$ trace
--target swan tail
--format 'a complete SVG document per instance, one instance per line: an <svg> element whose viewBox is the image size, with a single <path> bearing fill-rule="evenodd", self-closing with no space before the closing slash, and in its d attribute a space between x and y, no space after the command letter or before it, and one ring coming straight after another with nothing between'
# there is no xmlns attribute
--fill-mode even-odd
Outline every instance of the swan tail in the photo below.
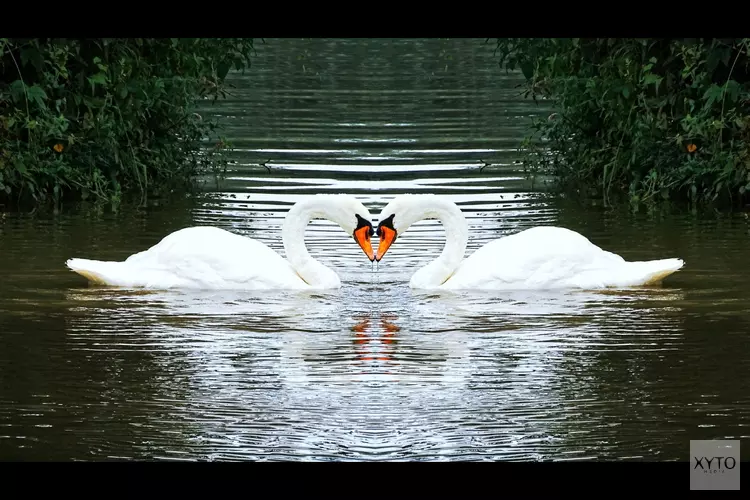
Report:
<svg viewBox="0 0 750 500"><path fill-rule="evenodd" d="M633 282L632 285L641 286L658 285L667 277L679 270L684 266L684 260L676 258L668 258L656 260L633 262L628 262L628 280Z"/></svg>
<svg viewBox="0 0 750 500"><path fill-rule="evenodd" d="M109 286L132 286L132 276L128 269L125 267L123 262L103 261L75 258L71 258L66 263L68 268L87 279L93 284Z"/></svg>

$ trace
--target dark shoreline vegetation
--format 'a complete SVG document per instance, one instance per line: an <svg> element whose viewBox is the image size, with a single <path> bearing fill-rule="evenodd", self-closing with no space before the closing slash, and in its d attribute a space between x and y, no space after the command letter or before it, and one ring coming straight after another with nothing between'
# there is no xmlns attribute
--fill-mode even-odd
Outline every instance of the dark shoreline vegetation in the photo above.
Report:
<svg viewBox="0 0 750 500"><path fill-rule="evenodd" d="M632 208L669 204L684 207L730 210L747 207L750 183L750 39L509 39L496 39L496 52L500 65L509 70L520 69L525 77L524 92L526 96L553 100L557 111L548 118L534 121L531 133L521 148L524 153L524 168L530 176L545 175L555 180L556 190L569 197L596 198L605 206L628 205Z"/></svg>
<svg viewBox="0 0 750 500"><path fill-rule="evenodd" d="M193 189L196 175L221 172L226 165L220 153L229 145L217 135L217 124L201 117L195 111L201 99L217 99L226 95L225 77L230 70L245 70L250 64L254 39L103 39L0 38L0 205L19 207L59 206L63 201L80 200L116 204L135 197L141 203L153 196L163 197Z"/></svg>
<svg viewBox="0 0 750 500"><path fill-rule="evenodd" d="M527 97L548 99L557 109L549 118L534 120L527 140L520 144L525 172L532 178L540 175L554 179L554 192L609 208L666 205L714 210L745 207L750 186L750 39L495 39L497 62L508 70L520 70L526 78L524 92ZM0 39L0 207L41 207L81 201L115 206L129 199L139 204L193 193L200 176L223 174L227 165L222 153L231 147L219 134L221 124L205 119L196 112L204 101L227 96L226 77L231 69L243 71L250 66L254 39Z"/></svg>

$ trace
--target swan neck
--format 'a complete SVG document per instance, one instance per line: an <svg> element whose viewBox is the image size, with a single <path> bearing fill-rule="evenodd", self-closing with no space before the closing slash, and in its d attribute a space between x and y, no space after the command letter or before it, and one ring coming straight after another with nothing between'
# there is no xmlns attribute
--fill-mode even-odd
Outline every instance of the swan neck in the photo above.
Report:
<svg viewBox="0 0 750 500"><path fill-rule="evenodd" d="M466 219L463 213L454 203L439 201L426 209L424 218L431 218L441 220L445 233L446 243L439 257L428 264L415 273L410 282L413 287L427 288L438 287L448 280L463 260L468 240L468 229Z"/></svg>
<svg viewBox="0 0 750 500"><path fill-rule="evenodd" d="M341 283L335 272L312 257L307 250L304 239L307 226L312 219L321 218L331 220L330 210L323 204L312 202L301 202L294 205L286 215L282 229L282 240L287 261L301 278L312 287L327 287L336 286Z"/></svg>

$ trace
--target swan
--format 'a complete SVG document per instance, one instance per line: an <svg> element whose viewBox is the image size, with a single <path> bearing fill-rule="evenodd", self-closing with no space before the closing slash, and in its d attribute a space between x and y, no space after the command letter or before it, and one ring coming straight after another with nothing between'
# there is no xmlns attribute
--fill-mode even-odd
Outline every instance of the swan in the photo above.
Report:
<svg viewBox="0 0 750 500"><path fill-rule="evenodd" d="M282 238L286 259L262 242L210 226L194 226L175 231L147 250L134 254L120 262L74 258L67 260L66 266L95 284L114 286L159 289L181 288L198 289L268 290L275 289L301 290L338 288L342 284L337 273L310 256L304 242L305 228L311 220L325 218L336 223L357 242L370 260L374 260L371 238L374 232L369 211L360 201L348 195L340 194L316 194L293 205L286 215L282 229Z"/></svg>
<svg viewBox="0 0 750 500"><path fill-rule="evenodd" d="M446 232L446 243L440 256L415 272L410 281L410 287L418 289L475 290L549 289L572 288L591 289L639 286L657 284L683 266L683 260L676 258L630 262L613 253L603 250L575 231L560 227L539 226L489 242L464 259L468 238L468 226L464 215L455 203L432 194L405 194L395 198L382 209L376 232L380 240L375 258L379 262L396 239L414 223L424 219L440 219Z"/></svg>

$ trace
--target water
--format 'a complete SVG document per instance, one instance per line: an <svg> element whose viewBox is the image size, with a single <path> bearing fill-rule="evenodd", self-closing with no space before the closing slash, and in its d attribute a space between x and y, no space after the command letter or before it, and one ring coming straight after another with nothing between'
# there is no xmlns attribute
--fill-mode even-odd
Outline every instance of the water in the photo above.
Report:
<svg viewBox="0 0 750 500"><path fill-rule="evenodd" d="M234 170L211 199L102 216L81 212L46 215L0 214L0 458L6 460L95 460L118 459L203 460L687 460L690 439L748 439L750 410L746 376L750 368L747 252L748 222L743 217L637 216L586 210L532 194L516 166L516 146L532 116L545 116L549 109L518 98L519 77L499 71L484 40L271 40L259 46L255 66L244 76L234 75L235 97L204 112L222 115L236 148ZM581 232L598 244L629 259L680 256L688 265L657 290L620 292L465 294L414 293L407 287L409 276L443 249L442 227L434 221L420 222L402 235L375 272L356 244L331 222L313 221L306 232L310 253L338 271L344 283L340 290L322 293L149 292L90 288L63 265L70 256L120 260L188 224L211 224L258 239L281 252L280 225L288 206L311 193L349 191L368 205L374 217L397 192L436 192L459 203L470 222L469 252L486 242L536 225L558 224Z"/></svg>

